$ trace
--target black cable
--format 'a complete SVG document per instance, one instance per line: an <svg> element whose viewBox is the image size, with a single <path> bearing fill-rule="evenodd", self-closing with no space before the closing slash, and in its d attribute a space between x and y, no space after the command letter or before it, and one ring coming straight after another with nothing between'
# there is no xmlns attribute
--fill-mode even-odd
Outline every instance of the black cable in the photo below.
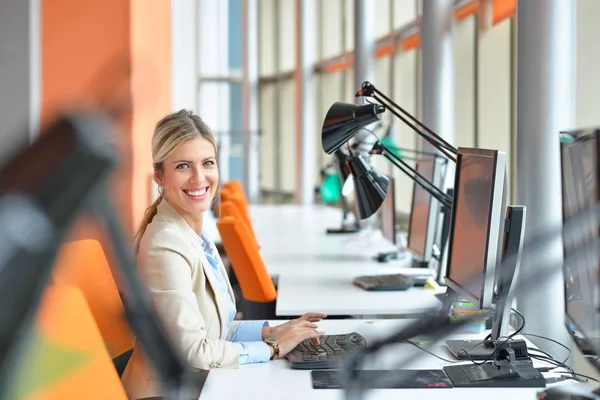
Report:
<svg viewBox="0 0 600 400"><path fill-rule="evenodd" d="M571 368L563 363L553 358L537 354L529 354L530 359L531 358L540 360L545 361L557 367L561 367L566 369L570 372L571 372Z"/></svg>
<svg viewBox="0 0 600 400"><path fill-rule="evenodd" d="M521 319L521 324L517 330L512 334L508 337L512 338L517 335L521 333L525 326L526 322L524 315L516 309L515 308L511 308L512 311L518 315Z"/></svg>
<svg viewBox="0 0 600 400"><path fill-rule="evenodd" d="M579 373L573 371L573 369L569 366L553 358L539 355L531 354L530 353L530 357L533 358L540 360L545 361L558 366L566 369L570 375L576 376L580 376L594 381L596 382L600 382L598 379ZM539 349L530 349L533 350L538 350L539 352Z"/></svg>
<svg viewBox="0 0 600 400"><path fill-rule="evenodd" d="M561 362L557 360L556 359L553 355L548 352L545 351L538 348L534 348L528 347L528 351L533 351L541 353L545 356L558 362ZM565 363L563 362L562 362L563 364Z"/></svg>
<svg viewBox="0 0 600 400"><path fill-rule="evenodd" d="M521 333L522 336L530 336L535 337L549 341L554 343L562 347L567 350L568 354L564 361L563 362L564 364L568 360L572 353L572 351L565 345L553 339L539 335L535 334L525 333Z"/></svg>
<svg viewBox="0 0 600 400"><path fill-rule="evenodd" d="M557 360L548 357L537 355L530 355L530 357L551 363L566 369L569 371L567 373L574 376L579 376L596 382L600 382L599 380L593 377L584 374L578 373L573 371L572 368Z"/></svg>
<svg viewBox="0 0 600 400"><path fill-rule="evenodd" d="M407 339L406 342L429 354L432 356L441 360L448 363L456 363L461 361L459 360L449 360L439 356L412 341Z"/></svg>
<svg viewBox="0 0 600 400"><path fill-rule="evenodd" d="M572 372L571 373L571 374L577 376L582 377L587 379L592 380L596 382L600 382L599 380L590 376L585 375L580 373Z"/></svg>
<svg viewBox="0 0 600 400"><path fill-rule="evenodd" d="M484 360L480 362L473 360L469 353L469 351L478 346L484 343L486 341L483 341L472 347L473 348L466 350L464 349L460 349L456 352L460 354L464 353L467 356L469 361L476 365L482 365L490 361L494 360L499 351L502 349L503 345L507 343L510 339L510 337L506 337L506 339L500 344L495 346L495 348L493 352ZM501 341L499 337L498 342Z"/></svg>

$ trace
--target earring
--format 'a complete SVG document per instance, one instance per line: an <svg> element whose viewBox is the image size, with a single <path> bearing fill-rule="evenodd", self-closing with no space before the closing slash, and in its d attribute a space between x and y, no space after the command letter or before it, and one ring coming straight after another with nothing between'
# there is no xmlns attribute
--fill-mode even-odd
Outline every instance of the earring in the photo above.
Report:
<svg viewBox="0 0 600 400"><path fill-rule="evenodd" d="M161 184L159 187L158 185L158 193L161 195L165 194L164 193L164 188Z"/></svg>

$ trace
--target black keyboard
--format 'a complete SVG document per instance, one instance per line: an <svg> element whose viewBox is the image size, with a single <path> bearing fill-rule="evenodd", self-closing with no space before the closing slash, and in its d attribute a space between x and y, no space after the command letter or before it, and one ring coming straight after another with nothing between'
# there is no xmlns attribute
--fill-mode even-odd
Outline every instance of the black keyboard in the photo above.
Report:
<svg viewBox="0 0 600 400"><path fill-rule="evenodd" d="M389 275L384 275L362 276L357 277L353 280L353 284L365 290L374 291L378 291L407 290L415 285L415 280L412 276L400 274L393 274Z"/></svg>
<svg viewBox="0 0 600 400"><path fill-rule="evenodd" d="M339 363L340 359L345 352L358 348L366 347L367 343L366 339L360 334L354 332L352 333L337 335L325 335L320 338L320 344L314 344L311 339L304 340L290 352L286 356L292 369L330 369L339 368Z"/></svg>

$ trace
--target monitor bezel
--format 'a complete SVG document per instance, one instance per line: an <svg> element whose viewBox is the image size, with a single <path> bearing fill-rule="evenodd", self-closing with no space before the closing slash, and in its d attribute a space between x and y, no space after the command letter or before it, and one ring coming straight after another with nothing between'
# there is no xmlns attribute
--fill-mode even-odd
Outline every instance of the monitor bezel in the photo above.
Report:
<svg viewBox="0 0 600 400"><path fill-rule="evenodd" d="M411 235L413 227L413 223L412 219L416 193L416 189L423 190L417 182L413 182L413 187L411 203L411 214L409 217L407 243L407 248L415 259L426 262L432 258L434 245L439 236L437 235L440 215L441 211L439 201L428 193L429 199L424 247L423 249L417 249L411 246ZM445 172L445 165L442 160L435 158L420 158L416 164L416 171L422 174L422 172L419 168L422 162L431 162L433 166L431 176L431 178L425 176L434 186L439 187L441 186Z"/></svg>
<svg viewBox="0 0 600 400"><path fill-rule="evenodd" d="M507 185L506 172L506 155L504 151L474 148L457 148L457 154L456 171L455 175L453 205L456 205L456 199L460 194L460 168L463 155L479 156L492 158L494 162L491 205L488 215L489 226L486 235L485 263L483 267L483 277L480 289L481 295L479 297L457 282L450 278L453 246L455 238L454 233L456 222L456 207L452 206L451 221L445 279L446 285L457 293L460 297L465 298L482 309L491 308L494 296L494 289L496 268L501 259L502 242L504 235L504 221L506 214L506 189Z"/></svg>
<svg viewBox="0 0 600 400"><path fill-rule="evenodd" d="M395 181L392 175L387 175L388 179L388 190L385 198L378 212L380 221L380 226L381 232L384 238L396 246L397 242L396 221L396 212ZM387 237L385 230L385 228L392 230L392 237ZM389 220L387 219L385 213L387 212L391 212L391 216L388 216ZM386 207L390 207L390 210L385 210ZM392 226L384 226L389 223ZM387 204L388 202L392 205Z"/></svg>
<svg viewBox="0 0 600 400"><path fill-rule="evenodd" d="M588 331L583 329L578 323L577 318L569 312L568 302L568 294L566 281L568 264L563 263L563 275L565 280L563 284L564 298L564 303L565 325L567 329L580 349L585 354L592 353L597 356L600 351L600 344L587 336ZM564 174L565 152L574 146L581 145L582 141L591 139L595 139L596 163L600 163L600 129L582 130L584 129L568 133L573 138L574 142L560 142L561 177L561 186L562 214L563 224L567 222L568 218L566 217L564 203L567 189L565 186ZM596 176L596 187L597 191L596 196L600 199L600 172ZM565 235L563 233L563 258L567 256L567 247ZM576 215L585 210L577 210ZM600 225L598 228L598 234L600 237Z"/></svg>

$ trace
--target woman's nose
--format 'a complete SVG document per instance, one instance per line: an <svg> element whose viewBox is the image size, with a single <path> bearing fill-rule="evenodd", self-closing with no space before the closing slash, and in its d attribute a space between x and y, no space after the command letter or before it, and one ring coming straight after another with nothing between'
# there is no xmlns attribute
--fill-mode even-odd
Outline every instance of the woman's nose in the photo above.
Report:
<svg viewBox="0 0 600 400"><path fill-rule="evenodd" d="M202 168L194 168L191 178L191 182L194 183L199 183L203 181L204 179L204 172Z"/></svg>

